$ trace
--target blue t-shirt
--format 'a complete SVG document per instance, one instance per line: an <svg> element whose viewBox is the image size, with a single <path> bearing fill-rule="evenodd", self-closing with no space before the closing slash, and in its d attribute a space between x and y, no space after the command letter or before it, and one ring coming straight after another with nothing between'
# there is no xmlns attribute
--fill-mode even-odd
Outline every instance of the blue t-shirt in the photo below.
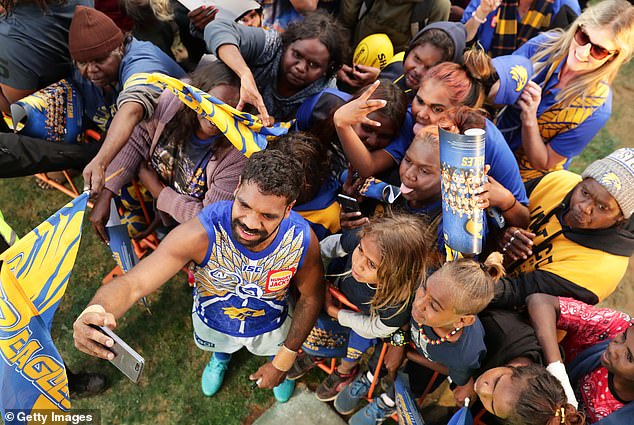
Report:
<svg viewBox="0 0 634 425"><path fill-rule="evenodd" d="M420 336L420 330L418 324L411 318L411 338L415 345L418 352L425 356L428 360L440 363L448 367L449 376L454 384L460 386L465 385L477 370L486 354L486 347L484 341L484 329L478 317L472 325L463 328L461 336L456 342L452 343L445 342L437 345L433 345L425 343ZM438 336L431 327L423 325L423 330L428 338L432 340L439 339L445 335Z"/></svg>
<svg viewBox="0 0 634 425"><path fill-rule="evenodd" d="M291 212L288 218L282 220L276 236L267 248L259 252L253 252L233 239L231 225L231 212L233 201L220 201L207 206L199 213L198 217L208 234L209 244L205 258L195 271L196 283L194 291L194 310L205 324L214 330L237 337L253 337L279 328L286 318L288 311L288 295L291 279L302 266L311 238L309 224L295 212Z"/></svg>
<svg viewBox="0 0 634 425"><path fill-rule="evenodd" d="M296 117L296 130L308 131L321 124L323 120L331 119L331 113L350 100L352 95L334 88L328 88L318 93L311 96L304 101L297 110Z"/></svg>
<svg viewBox="0 0 634 425"><path fill-rule="evenodd" d="M488 174L492 177L512 193L517 200L524 205L528 205L528 199L524 185L520 177L519 168L513 154L500 131L490 120L486 119L485 163L490 165L491 168ZM414 137L413 129L414 119L411 113L411 108L410 106L399 136L388 145L385 150L394 158L397 163L401 162Z"/></svg>
<svg viewBox="0 0 634 425"><path fill-rule="evenodd" d="M480 25L474 39L479 41L485 51L489 52L495 30L495 25L498 9L496 9L489 14L486 18L486 22ZM554 0L551 18L551 26L555 17L562 7L567 6L578 15L581 13L581 9L577 0ZM471 17L480 4L482 0L471 0L469 4L465 9L461 21L462 23L466 23ZM519 14L518 16L518 24L520 21Z"/></svg>
<svg viewBox="0 0 634 425"><path fill-rule="evenodd" d="M585 120L576 127L561 133L550 139L549 146L558 154L568 159L563 167L567 169L572 158L579 155L596 134L605 124L611 115L612 97L611 89L605 102L600 106ZM520 109L511 105L499 118L497 124L510 147L515 152L521 145L521 130ZM534 77L533 81L542 87L542 98L537 111L538 117L556 103L555 98L561 89L553 87L559 82L559 74L564 62L562 61L548 81L544 82L548 70L544 70ZM540 34L527 42L513 53L529 58L534 55L543 42L548 39L548 34Z"/></svg>
<svg viewBox="0 0 634 425"><path fill-rule="evenodd" d="M185 71L172 59L152 43L144 41L140 41L133 38L127 46L119 68L118 82L111 92L106 93L100 88L91 83L88 79L83 78L78 70L74 70L73 78L81 94L84 105L84 116L91 120L103 130L108 128L117 107L117 99L121 92L132 87L143 86L149 87L158 92L163 92L163 87L158 84L144 84L143 81L148 74L156 72L177 78L185 77Z"/></svg>
<svg viewBox="0 0 634 425"><path fill-rule="evenodd" d="M0 83L19 90L38 90L69 76L72 69L71 59L68 48L68 30L77 5L93 7L93 0L70 0L61 4L49 4L45 11L34 3L19 2L15 7L11 15L0 17Z"/></svg>

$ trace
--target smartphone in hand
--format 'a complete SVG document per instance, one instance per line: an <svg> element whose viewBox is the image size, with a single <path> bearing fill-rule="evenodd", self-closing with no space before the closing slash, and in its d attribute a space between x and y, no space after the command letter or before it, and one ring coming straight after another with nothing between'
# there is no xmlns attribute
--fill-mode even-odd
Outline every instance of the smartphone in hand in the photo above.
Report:
<svg viewBox="0 0 634 425"><path fill-rule="evenodd" d="M358 203L356 199L342 194L338 194L338 200L344 212L348 213L355 212L359 212L360 208Z"/></svg>
<svg viewBox="0 0 634 425"><path fill-rule="evenodd" d="M138 384L144 365L144 358L127 344L111 330L107 327L90 325L115 341L113 347L104 347L116 356L110 362L132 381Z"/></svg>

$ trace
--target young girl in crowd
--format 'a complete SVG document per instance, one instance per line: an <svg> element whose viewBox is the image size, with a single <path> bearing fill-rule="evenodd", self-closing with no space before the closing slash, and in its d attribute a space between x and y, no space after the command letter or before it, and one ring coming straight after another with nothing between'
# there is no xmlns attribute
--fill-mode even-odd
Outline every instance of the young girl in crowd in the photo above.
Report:
<svg viewBox="0 0 634 425"><path fill-rule="evenodd" d="M484 341L484 329L477 316L493 298L495 281L503 274L502 256L494 252L482 265L472 260L462 259L446 263L422 283L416 292L412 307L410 326L411 339L422 356L420 365L408 361L407 370L410 377L410 384L414 392L425 387L435 370L449 376L455 386L454 395L459 405L463 404L466 397L473 399L474 374L486 352ZM395 410L394 391L391 389L377 397L369 404L352 416L349 423L353 425L380 423ZM373 377L369 371L361 374L335 399L335 407L341 414L351 413L356 407L361 398L366 395ZM405 347L390 346L389 350L395 350L393 354L404 358Z"/></svg>
<svg viewBox="0 0 634 425"><path fill-rule="evenodd" d="M291 23L281 35L274 30L243 26L228 19L218 18L206 26L204 34L208 49L238 74L241 78L240 99L239 108L248 103L256 107L264 123L271 123L270 116L279 122L292 119L301 103L310 96L335 85L334 76L348 55L345 33L339 23L325 13L315 12L306 15L302 21Z"/></svg>
<svg viewBox="0 0 634 425"><path fill-rule="evenodd" d="M485 409L511 425L580 425L585 424L584 415L576 410L574 406L568 403L564 390L559 381L542 366L538 365L516 367L512 366L499 367L485 371L475 382L474 388Z"/></svg>
<svg viewBox="0 0 634 425"><path fill-rule="evenodd" d="M331 150L333 155L333 171L338 174L349 165L344 154L333 123L333 116L340 107L363 96L367 89L361 89L354 96L339 90L330 88L307 99L298 109L296 125L297 129L310 132L318 137L324 146ZM407 98L400 89L391 84L386 80L380 80L381 84L369 95L368 99L379 99L385 102L384 107L369 114L369 118L382 124L379 126L375 126L359 123L353 125L352 129L367 149L371 151L385 148L398 133L405 119L407 108Z"/></svg>
<svg viewBox="0 0 634 425"><path fill-rule="evenodd" d="M153 116L136 127L131 138L107 168L105 189L97 200L90 219L99 235L107 240L104 227L109 215L111 200L136 176L156 200L156 208L172 219L167 221L182 223L194 217L207 205L216 201L231 199L246 159L222 134L214 124L198 115L167 89L160 97ZM239 96L239 79L227 66L220 62L214 62L201 67L191 75L191 84L233 106L237 104Z"/></svg>
<svg viewBox="0 0 634 425"><path fill-rule="evenodd" d="M355 378L359 358L375 342L375 338L387 337L407 323L412 295L425 273L429 258L430 245L425 220L411 215L393 215L373 219L358 232L345 232L341 238L341 246L344 252L350 253L343 274L335 281L335 285L360 312L338 307L327 291L325 312L339 323L340 333L349 334L346 356L334 372L325 379L315 392L321 401L333 400L342 388ZM297 360L289 375L289 379L298 379L314 366L315 358L306 354ZM319 356L319 348L324 346L323 330L315 328L304 344L304 350Z"/></svg>
<svg viewBox="0 0 634 425"><path fill-rule="evenodd" d="M454 62L463 65L463 54L466 44L465 40L466 34L463 26L455 22L435 22L428 25L416 34L410 42L402 61L396 61L391 63L382 70L378 77L391 79L393 83L403 90L411 99L416 93L420 86L423 76L428 69L442 62Z"/></svg>
<svg viewBox="0 0 634 425"><path fill-rule="evenodd" d="M531 39L513 54L528 57L533 64L535 77L527 86L517 103L518 108L508 107L497 123L518 160L522 177L525 181L542 176L550 171L567 168L572 157L579 155L596 134L605 124L611 115L612 97L611 84L622 65L630 59L634 44L634 6L625 0L606 0L587 8L566 31L547 32Z"/></svg>

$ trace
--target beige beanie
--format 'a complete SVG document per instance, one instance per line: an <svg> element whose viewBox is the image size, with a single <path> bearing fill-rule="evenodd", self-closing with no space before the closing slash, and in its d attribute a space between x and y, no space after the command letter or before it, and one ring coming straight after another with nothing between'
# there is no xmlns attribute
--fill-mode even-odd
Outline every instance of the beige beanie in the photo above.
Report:
<svg viewBox="0 0 634 425"><path fill-rule="evenodd" d="M593 162L586 168L582 174L582 178L591 177L604 187L615 199L620 207L625 219L629 219L634 211L634 148L623 148L617 150L611 154L604 158Z"/></svg>

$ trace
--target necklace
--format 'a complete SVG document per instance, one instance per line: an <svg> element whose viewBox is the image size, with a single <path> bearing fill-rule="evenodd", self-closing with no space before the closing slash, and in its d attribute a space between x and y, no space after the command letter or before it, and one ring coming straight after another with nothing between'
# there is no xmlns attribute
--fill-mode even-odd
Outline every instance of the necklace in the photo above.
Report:
<svg viewBox="0 0 634 425"><path fill-rule="evenodd" d="M419 324L419 330L421 338L426 344L435 345L439 345L445 342L451 337L458 333L462 328L458 327L454 329L442 338L434 340L430 339L425 333L423 329L423 325Z"/></svg>

